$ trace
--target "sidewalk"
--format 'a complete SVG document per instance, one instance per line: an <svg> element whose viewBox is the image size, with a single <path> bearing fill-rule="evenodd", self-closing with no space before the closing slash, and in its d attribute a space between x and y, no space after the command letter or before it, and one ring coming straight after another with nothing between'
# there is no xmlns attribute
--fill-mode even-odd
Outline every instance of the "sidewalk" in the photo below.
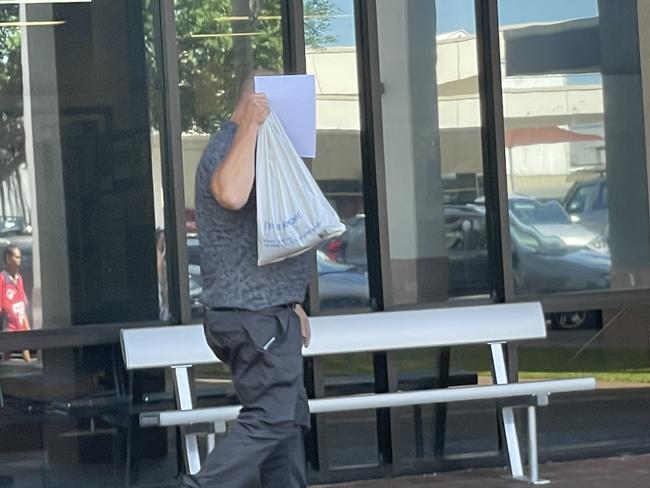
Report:
<svg viewBox="0 0 650 488"><path fill-rule="evenodd" d="M648 488L650 484L650 455L639 455L622 457L593 459L556 463L540 464L540 475L552 483L548 486L586 488ZM526 487L525 483L506 478L508 472L504 469L478 469L464 471L448 472L437 474L378 480L372 480L334 485L326 485L332 488L454 488L495 488Z"/></svg>

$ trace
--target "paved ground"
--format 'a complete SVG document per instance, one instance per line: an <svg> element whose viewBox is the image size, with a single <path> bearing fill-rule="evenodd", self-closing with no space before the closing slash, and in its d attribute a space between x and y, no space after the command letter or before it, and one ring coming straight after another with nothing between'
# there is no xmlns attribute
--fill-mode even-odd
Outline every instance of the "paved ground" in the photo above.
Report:
<svg viewBox="0 0 650 488"><path fill-rule="evenodd" d="M556 487L599 488L648 488L650 484L650 455L640 455L611 458L545 464L540 467L540 473L552 482L549 486ZM380 480L374 480L334 485L327 485L333 488L440 488L496 488L525 487L523 483L505 478L507 472L502 469L479 469L472 470Z"/></svg>

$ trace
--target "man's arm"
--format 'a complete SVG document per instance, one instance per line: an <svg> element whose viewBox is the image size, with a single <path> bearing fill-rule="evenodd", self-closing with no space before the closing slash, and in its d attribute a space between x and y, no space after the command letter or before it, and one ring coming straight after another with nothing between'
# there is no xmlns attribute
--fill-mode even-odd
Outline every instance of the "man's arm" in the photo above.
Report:
<svg viewBox="0 0 650 488"><path fill-rule="evenodd" d="M266 95L259 93L248 93L244 101L240 113L236 113L232 119L239 124L230 150L223 161L212 174L210 184L210 190L213 196L222 207L231 210L239 210L245 205L249 198L255 175L255 148L259 126L264 122L270 110Z"/></svg>

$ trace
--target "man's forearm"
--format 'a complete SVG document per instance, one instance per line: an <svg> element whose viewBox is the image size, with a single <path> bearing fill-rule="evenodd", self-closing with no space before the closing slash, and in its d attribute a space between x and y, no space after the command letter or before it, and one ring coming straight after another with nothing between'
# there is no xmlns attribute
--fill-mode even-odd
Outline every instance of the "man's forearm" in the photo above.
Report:
<svg viewBox="0 0 650 488"><path fill-rule="evenodd" d="M258 129L258 125L254 123L240 125L236 133L231 147L226 157L212 175L210 186L212 194L219 204L225 208L232 210L239 210L245 205L249 198L255 175L255 149Z"/></svg>

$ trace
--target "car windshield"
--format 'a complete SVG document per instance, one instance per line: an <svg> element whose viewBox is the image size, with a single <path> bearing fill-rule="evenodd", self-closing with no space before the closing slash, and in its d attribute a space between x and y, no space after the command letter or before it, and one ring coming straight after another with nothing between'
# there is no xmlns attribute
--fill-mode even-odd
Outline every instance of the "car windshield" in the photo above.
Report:
<svg viewBox="0 0 650 488"><path fill-rule="evenodd" d="M514 199L509 201L511 210L523 224L571 224L570 218L560 204L554 201L543 203L530 199Z"/></svg>
<svg viewBox="0 0 650 488"><path fill-rule="evenodd" d="M590 184L585 184L577 188L574 193L570 198L566 205L567 211L571 213L579 213L585 210L587 200L590 194L594 191L596 186L594 182Z"/></svg>
<svg viewBox="0 0 650 488"><path fill-rule="evenodd" d="M18 234L22 234L26 232L26 225L24 217L9 216L7 217L0 218L0 236L14 235Z"/></svg>
<svg viewBox="0 0 650 488"><path fill-rule="evenodd" d="M543 254L563 254L568 249L561 239L553 236L547 236L541 235L534 227L521 222L511 211L510 216L510 228L512 241L518 244L526 247L535 252Z"/></svg>

